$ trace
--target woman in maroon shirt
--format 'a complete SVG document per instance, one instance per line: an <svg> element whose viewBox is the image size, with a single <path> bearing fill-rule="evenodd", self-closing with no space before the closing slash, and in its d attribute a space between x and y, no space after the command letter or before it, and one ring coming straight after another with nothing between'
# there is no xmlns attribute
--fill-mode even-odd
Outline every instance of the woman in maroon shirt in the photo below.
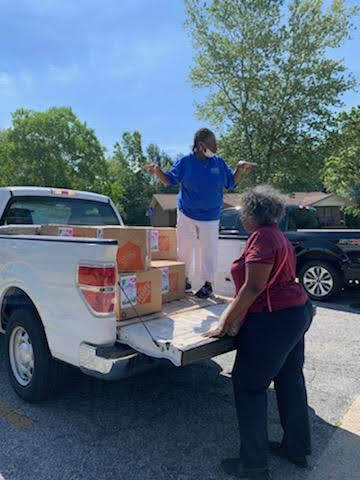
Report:
<svg viewBox="0 0 360 480"><path fill-rule="evenodd" d="M269 479L267 454L269 450L273 454L286 458L300 467L307 467L306 455L311 454L311 442L306 389L303 375L304 353L304 336L312 321L313 309L302 286L296 282L296 257L293 247L280 230L278 224L284 212L284 203L280 194L270 187L256 187L244 193L241 202L241 216L245 229L252 233L247 242L244 253L232 266L232 274L236 287L236 296L215 330L208 332L205 336L216 337L227 335L237 335L237 355L232 375L241 442L240 458L223 460L222 467L228 474L245 479ZM268 442L267 431L267 390L273 380L276 392L281 423L284 433L281 443Z"/></svg>

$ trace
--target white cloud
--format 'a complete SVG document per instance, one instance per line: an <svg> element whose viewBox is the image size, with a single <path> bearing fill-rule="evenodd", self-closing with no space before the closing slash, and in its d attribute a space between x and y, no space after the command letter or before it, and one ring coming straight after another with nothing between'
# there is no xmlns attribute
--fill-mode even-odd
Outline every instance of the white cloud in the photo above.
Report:
<svg viewBox="0 0 360 480"><path fill-rule="evenodd" d="M0 95L5 96L11 96L15 95L16 91L15 83L13 78L6 72L0 72Z"/></svg>
<svg viewBox="0 0 360 480"><path fill-rule="evenodd" d="M79 66L76 64L68 66L61 67L54 65L49 65L49 74L50 80L60 83L65 84L70 84L79 76L80 72Z"/></svg>

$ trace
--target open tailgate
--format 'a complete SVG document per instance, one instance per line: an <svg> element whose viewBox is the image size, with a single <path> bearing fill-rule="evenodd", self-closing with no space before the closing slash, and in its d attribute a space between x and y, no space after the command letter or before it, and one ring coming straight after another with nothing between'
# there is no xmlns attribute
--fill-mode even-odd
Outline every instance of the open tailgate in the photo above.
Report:
<svg viewBox="0 0 360 480"><path fill-rule="evenodd" d="M202 334L215 327L221 314L227 306L226 304L214 304L186 311L170 313L156 318L144 319L143 323L139 321L119 326L117 336L118 341L128 345L137 351L152 357L168 359L176 366L182 366L228 352L235 348L235 342L233 337L213 338L203 338Z"/></svg>

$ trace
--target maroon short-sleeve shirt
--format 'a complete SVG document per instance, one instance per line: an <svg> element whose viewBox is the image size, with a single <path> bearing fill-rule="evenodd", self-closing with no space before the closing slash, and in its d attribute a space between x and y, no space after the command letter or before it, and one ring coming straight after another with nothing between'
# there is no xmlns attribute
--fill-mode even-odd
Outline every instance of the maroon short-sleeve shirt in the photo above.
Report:
<svg viewBox="0 0 360 480"><path fill-rule="evenodd" d="M263 264L273 264L273 268L269 280L270 281L279 270L276 280L269 288L269 298L265 289L259 296L249 309L249 313L256 313L268 310L268 297L271 303L272 312L293 307L303 305L307 302L308 298L304 289L300 284L296 282L296 257L294 249L291 244L276 224L270 226L259 228L248 239L243 255L233 263L231 271L235 285L236 295L245 282L245 268L246 264L256 263ZM285 257L287 262L283 262ZM283 263L281 270L279 269Z"/></svg>

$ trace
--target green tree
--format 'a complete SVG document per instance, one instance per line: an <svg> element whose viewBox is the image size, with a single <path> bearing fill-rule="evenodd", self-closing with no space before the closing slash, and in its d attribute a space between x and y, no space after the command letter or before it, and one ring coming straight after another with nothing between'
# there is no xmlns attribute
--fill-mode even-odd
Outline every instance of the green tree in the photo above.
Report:
<svg viewBox="0 0 360 480"><path fill-rule="evenodd" d="M168 168L171 164L171 160L169 156L160 150L157 145L151 144L146 148L146 156L143 152L141 133L136 132L125 132L122 137L121 141L115 144L113 156L108 163L109 168L110 194L122 215L126 223L130 225L149 225L149 219L146 215L146 211L149 206L154 193L159 193L162 189L158 182L154 182L150 175L143 168L144 164L150 162L158 164L163 168Z"/></svg>
<svg viewBox="0 0 360 480"><path fill-rule="evenodd" d="M353 203L358 206L360 207L360 183L358 183L354 185L350 190L349 196ZM360 182L360 172L357 179L358 182Z"/></svg>
<svg viewBox="0 0 360 480"><path fill-rule="evenodd" d="M161 169L166 171L170 168L172 164L172 160L170 156L164 152L159 150L161 149L157 145L152 143L153 144L149 144L146 150L147 156L147 162L152 163L158 165ZM156 193L169 192L169 188L162 185L155 176L150 176L149 181L156 191Z"/></svg>
<svg viewBox="0 0 360 480"><path fill-rule="evenodd" d="M349 199L353 204L345 208L345 216L348 225L360 228L360 107L355 107L348 113L343 113L338 116L338 129L331 136L328 141L328 151L332 153L326 159L323 171L324 183L328 190Z"/></svg>
<svg viewBox="0 0 360 480"><path fill-rule="evenodd" d="M121 147L124 155L128 163L130 168L135 172L143 168L146 163L146 157L143 152L142 141L140 132L136 131L134 133L126 132L123 134Z"/></svg>
<svg viewBox="0 0 360 480"><path fill-rule="evenodd" d="M326 160L323 171L324 182L327 189L342 196L350 197L352 190L355 192L354 186L360 183L360 107L355 107L348 113L341 113L338 118L338 128L331 136L328 141L328 149L331 153Z"/></svg>
<svg viewBox="0 0 360 480"><path fill-rule="evenodd" d="M16 165L12 162L8 161L11 157L12 144L9 139L10 130L9 129L5 130L1 130L0 133L0 186L8 186L13 185L13 180L15 175L16 169Z"/></svg>
<svg viewBox="0 0 360 480"><path fill-rule="evenodd" d="M156 144L150 143L152 144L149 144L146 150L147 156L147 162L156 164L157 165L161 168L165 170L171 167L172 163L172 160L170 156L163 151L160 151L160 149Z"/></svg>
<svg viewBox="0 0 360 480"><path fill-rule="evenodd" d="M190 77L193 87L210 91L205 101L197 105L198 116L211 122L220 128L223 134L220 144L222 152L229 162L234 164L241 159L257 162L259 166L248 179L252 183L270 182L286 191L319 188L321 157L313 159L322 139L333 125L334 107L341 106L340 95L354 86L354 77L346 74L344 62L330 58L329 50L337 48L348 38L352 28L352 20L359 8L346 8L344 0L334 0L326 11L323 0L210 0L185 0L187 18L186 23L198 53Z"/></svg>
<svg viewBox="0 0 360 480"><path fill-rule="evenodd" d="M31 110L19 109L12 115L12 126L0 135L0 151L1 161L0 172L2 185L27 185L60 187L89 190L107 193L108 188L107 181L107 166L104 154L105 150L99 142L93 130L88 127L86 123L80 121L69 107L55 107L43 112L36 112Z"/></svg>

